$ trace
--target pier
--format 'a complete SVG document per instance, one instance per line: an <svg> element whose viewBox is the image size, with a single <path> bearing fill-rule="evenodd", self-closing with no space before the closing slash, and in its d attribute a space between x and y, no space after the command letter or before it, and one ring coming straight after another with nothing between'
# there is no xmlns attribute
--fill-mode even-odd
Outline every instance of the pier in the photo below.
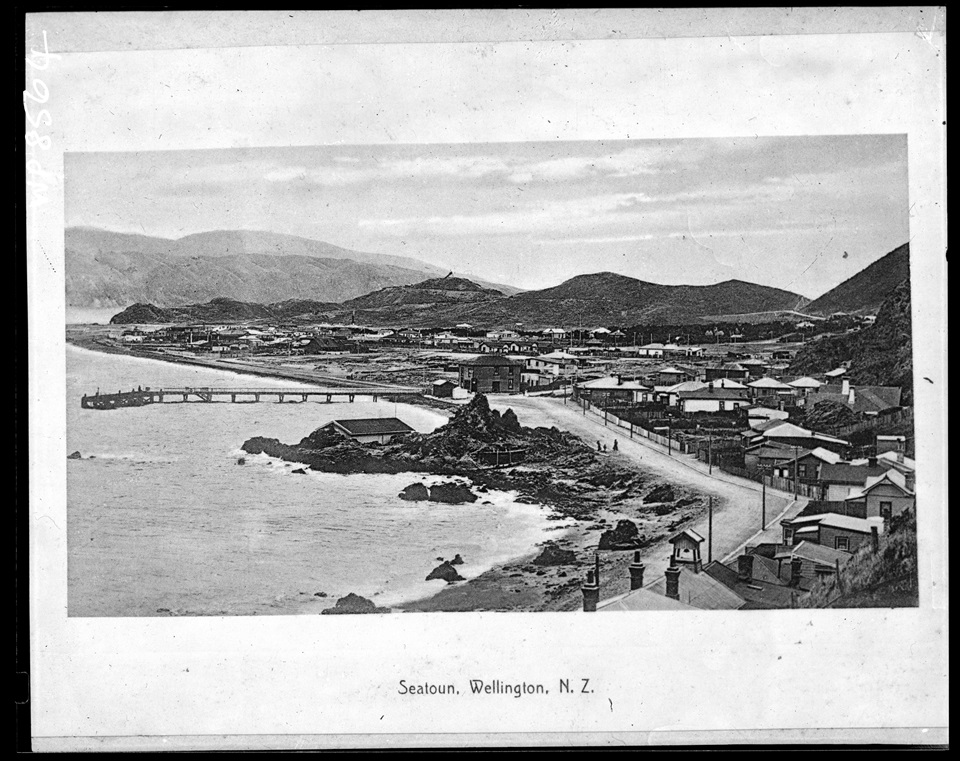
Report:
<svg viewBox="0 0 960 761"><path fill-rule="evenodd" d="M391 398L423 394L422 389L407 387L384 387L326 388L289 387L285 388L255 387L176 387L162 388L140 387L126 391L119 390L115 393L84 395L81 399L81 407L85 409L114 409L128 407L139 407L152 404L187 403L257 403L263 401L304 403L312 400L321 403L331 403L335 400L353 402L356 397L372 397L373 402L382 397Z"/></svg>

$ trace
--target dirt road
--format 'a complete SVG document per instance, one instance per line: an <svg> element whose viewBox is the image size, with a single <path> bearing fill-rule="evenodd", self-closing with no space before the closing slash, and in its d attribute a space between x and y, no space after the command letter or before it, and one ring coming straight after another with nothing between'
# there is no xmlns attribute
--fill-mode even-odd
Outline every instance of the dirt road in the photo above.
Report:
<svg viewBox="0 0 960 761"><path fill-rule="evenodd" d="M489 396L491 407L503 410L512 407L522 425L556 427L573 433L595 448L597 440L607 445L607 456L625 465L634 465L677 483L685 484L705 495L714 496L712 558L720 561L740 552L745 544L752 541L761 529L762 507L762 491L759 484L715 471L713 475L707 473L707 466L684 454L667 455L666 450L644 438L630 440L627 430L605 426L602 419L589 413L585 415L579 406L551 397ZM766 541L779 534L779 520L799 513L806 500L794 501L792 496L767 488L766 499L766 518L768 529L762 537ZM663 575L671 550L669 543L661 542L643 550L644 562L648 564L647 582ZM709 518L706 513L688 526L707 540ZM701 547L704 561L708 560L708 541ZM615 439L618 444L618 452L611 451Z"/></svg>

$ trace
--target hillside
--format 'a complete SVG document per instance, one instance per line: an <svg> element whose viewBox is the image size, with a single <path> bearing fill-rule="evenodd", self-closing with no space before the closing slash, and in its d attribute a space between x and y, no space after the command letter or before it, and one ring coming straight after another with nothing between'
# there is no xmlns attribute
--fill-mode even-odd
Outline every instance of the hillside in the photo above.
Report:
<svg viewBox="0 0 960 761"><path fill-rule="evenodd" d="M800 606L806 608L870 608L915 607L919 604L918 584L916 517L915 510L909 510L892 519L889 532L880 537L878 549L875 553L870 542L864 543L841 569L840 583L832 576L824 583L814 587L809 594L800 600Z"/></svg>
<svg viewBox="0 0 960 761"><path fill-rule="evenodd" d="M112 317L109 323L118 325L129 324L160 324L185 322L217 323L237 322L267 319L281 319L293 317L301 317L311 314L325 315L330 309L336 309L339 305L305 300L289 300L266 305L239 301L223 297L219 297L208 302L177 307L162 308L152 304L137 303L125 309Z"/></svg>
<svg viewBox="0 0 960 761"><path fill-rule="evenodd" d="M301 298L328 301L350 299L384 287L411 284L446 273L440 268L412 258L352 251L323 242L293 236L253 231L215 231L189 235L176 240L141 235L116 233L93 228L78 227L65 229L66 290L68 307L123 307L134 302L148 302L163 306L178 306L221 296L260 303ZM512 293L517 289L497 287Z"/></svg>
<svg viewBox="0 0 960 761"><path fill-rule="evenodd" d="M913 375L911 299L909 279L904 279L881 305L874 324L859 332L813 340L803 347L790 365L789 372L797 374L816 374L835 368L843 362L850 361L850 369L845 377L855 384L900 386L903 390L903 405L912 405Z"/></svg>
<svg viewBox="0 0 960 761"><path fill-rule="evenodd" d="M909 242L895 249L861 271L807 305L805 310L813 314L828 315L837 312L858 312L870 314L876 312L884 301L902 281L909 278Z"/></svg>
<svg viewBox="0 0 960 761"><path fill-rule="evenodd" d="M574 277L555 287L521 293L504 300L465 311L461 316L472 322L509 324L521 322L528 326L570 325L578 321L584 324L675 324L695 322L707 315L796 309L805 303L805 299L797 294L770 287L734 280L708 286L674 286L651 283L609 272Z"/></svg>
<svg viewBox="0 0 960 761"><path fill-rule="evenodd" d="M410 285L388 287L344 302L342 307L353 309L370 309L411 305L438 304L459 304L505 298L505 294L498 290L485 288L465 278L449 277L429 279Z"/></svg>

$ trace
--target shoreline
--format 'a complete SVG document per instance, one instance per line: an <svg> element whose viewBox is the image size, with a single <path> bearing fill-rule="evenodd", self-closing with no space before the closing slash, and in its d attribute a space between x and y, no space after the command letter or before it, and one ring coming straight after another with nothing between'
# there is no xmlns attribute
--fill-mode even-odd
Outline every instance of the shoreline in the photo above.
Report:
<svg viewBox="0 0 960 761"><path fill-rule="evenodd" d="M618 504L598 487L596 492L607 498L607 504L594 510L590 517L565 515L553 505L539 501L535 503L548 514L547 520L572 519L570 523L543 530L543 538L525 554L501 563L471 579L451 584L432 595L392 605L391 612L566 611L578 610L580 606L580 577L583 569L591 565L602 531L614 528L618 519L627 518L640 524L639 517L650 518L648 509L638 496ZM97 335L67 329L67 343L78 348L105 354L201 367L243 375L317 384L318 379L289 368L257 367L177 355L164 356L119 347L98 339ZM700 498L693 505L651 519L659 531L639 550L648 563L661 550L665 533L698 518L707 511ZM605 596L627 591L630 582L626 569L633 556L633 550L603 550L601 569L605 579ZM652 470L638 466L623 455L611 453L604 457L611 463L649 479L651 484L671 485L681 497L701 496L695 491ZM555 543L560 549L573 550L577 558L573 564L536 566L532 563L546 543ZM410 395L399 402L451 413L461 405ZM428 475L423 472L410 471L411 480ZM476 481L468 474L460 474L475 484L484 482Z"/></svg>

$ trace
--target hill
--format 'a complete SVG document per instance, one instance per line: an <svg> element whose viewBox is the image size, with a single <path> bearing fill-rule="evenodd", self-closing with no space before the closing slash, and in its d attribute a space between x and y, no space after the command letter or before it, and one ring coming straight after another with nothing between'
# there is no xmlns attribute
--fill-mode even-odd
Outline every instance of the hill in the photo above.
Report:
<svg viewBox="0 0 960 761"><path fill-rule="evenodd" d="M68 307L123 307L134 302L149 302L162 306L177 306L221 296L263 303L294 298L316 299L326 301L350 299L383 287L415 283L446 272L440 268L412 258L352 251L323 242L293 236L253 231L215 231L190 235L175 240L142 235L117 233L94 228L78 227L65 229L66 289ZM513 293L517 289L499 287Z"/></svg>
<svg viewBox="0 0 960 761"><path fill-rule="evenodd" d="M895 249L806 306L806 311L814 314L827 315L837 312L855 313L875 313L886 299L902 281L909 278L909 242Z"/></svg>
<svg viewBox="0 0 960 761"><path fill-rule="evenodd" d="M678 324L696 322L709 315L798 309L807 301L800 295L779 289L733 280L709 286L661 285L610 272L575 276L553 288L521 293L506 299L466 310L459 316L472 322L509 324L521 322L530 327L546 327L551 325L592 324Z"/></svg>
<svg viewBox="0 0 960 761"><path fill-rule="evenodd" d="M110 320L110 324L160 324L182 322L223 323L270 319L279 319L316 313L322 313L338 305L306 300L290 300L267 305L239 301L221 296L206 303L177 307L163 308L150 304L137 303L115 315Z"/></svg>
<svg viewBox="0 0 960 761"><path fill-rule="evenodd" d="M811 590L809 594L799 601L802 608L874 608L915 607L919 605L918 584L916 516L912 509L892 518L889 532L881 535L876 553L869 541L860 547L841 569L839 582L832 576Z"/></svg>
<svg viewBox="0 0 960 761"><path fill-rule="evenodd" d="M846 377L854 384L900 386L903 391L902 401L904 405L912 404L913 376L911 298L909 277L899 284L880 306L874 324L859 332L823 338L809 342L797 354L788 371L797 374L813 374L828 371L845 362L851 363Z"/></svg>

